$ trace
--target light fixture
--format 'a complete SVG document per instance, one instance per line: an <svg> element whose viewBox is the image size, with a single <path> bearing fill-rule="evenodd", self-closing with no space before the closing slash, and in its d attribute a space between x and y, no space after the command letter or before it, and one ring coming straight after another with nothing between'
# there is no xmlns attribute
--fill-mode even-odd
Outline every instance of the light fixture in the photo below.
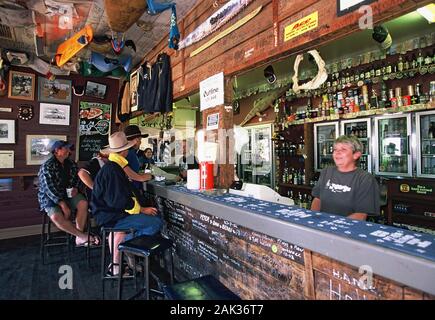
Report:
<svg viewBox="0 0 435 320"><path fill-rule="evenodd" d="M264 76L268 82L269 84L273 84L276 80L277 79L273 68L271 64L264 69Z"/></svg>
<svg viewBox="0 0 435 320"><path fill-rule="evenodd" d="M429 23L431 23L435 22L435 6L434 2L423 7L417 9L417 12L423 16Z"/></svg>

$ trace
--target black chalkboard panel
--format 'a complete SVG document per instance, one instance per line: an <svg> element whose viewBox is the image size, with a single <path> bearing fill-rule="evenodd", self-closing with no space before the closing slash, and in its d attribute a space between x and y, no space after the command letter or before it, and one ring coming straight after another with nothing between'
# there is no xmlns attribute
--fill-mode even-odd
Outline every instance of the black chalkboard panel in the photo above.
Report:
<svg viewBox="0 0 435 320"><path fill-rule="evenodd" d="M111 104L107 104L90 102L80 101L79 124L79 146L78 150L79 154L79 161L86 161L97 155L100 150L108 144L108 137L110 132L111 112Z"/></svg>

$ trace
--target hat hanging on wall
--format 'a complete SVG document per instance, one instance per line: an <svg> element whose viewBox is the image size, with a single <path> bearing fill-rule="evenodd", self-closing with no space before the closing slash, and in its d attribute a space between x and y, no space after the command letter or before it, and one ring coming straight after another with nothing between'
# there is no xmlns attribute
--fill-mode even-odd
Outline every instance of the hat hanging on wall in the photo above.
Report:
<svg viewBox="0 0 435 320"><path fill-rule="evenodd" d="M34 114L33 111L33 107L34 106L25 104L26 105L20 105L18 108L18 118L23 120L26 121L30 120L32 119Z"/></svg>
<svg viewBox="0 0 435 320"><path fill-rule="evenodd" d="M277 79L273 68L271 64L264 69L264 76L268 82L269 84L273 84L276 80Z"/></svg>
<svg viewBox="0 0 435 320"><path fill-rule="evenodd" d="M73 93L76 96L83 96L85 91L84 88L84 86L73 85L72 87Z"/></svg>

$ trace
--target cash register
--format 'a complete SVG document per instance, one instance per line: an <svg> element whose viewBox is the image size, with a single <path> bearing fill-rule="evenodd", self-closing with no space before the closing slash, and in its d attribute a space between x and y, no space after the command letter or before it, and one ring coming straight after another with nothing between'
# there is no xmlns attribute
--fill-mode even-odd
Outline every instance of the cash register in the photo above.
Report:
<svg viewBox="0 0 435 320"><path fill-rule="evenodd" d="M237 180L229 189L229 193L247 197L255 198L255 199L267 201L285 205L294 205L294 201L292 199L282 196L269 187L268 186L249 183L243 183Z"/></svg>

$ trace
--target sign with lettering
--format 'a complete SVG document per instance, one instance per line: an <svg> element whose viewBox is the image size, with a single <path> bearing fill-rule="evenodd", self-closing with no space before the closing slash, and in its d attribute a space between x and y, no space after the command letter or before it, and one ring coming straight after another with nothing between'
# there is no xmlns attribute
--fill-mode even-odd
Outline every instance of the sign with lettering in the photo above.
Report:
<svg viewBox="0 0 435 320"><path fill-rule="evenodd" d="M203 111L209 108L224 104L224 76L223 72L222 72L200 82L200 111Z"/></svg>
<svg viewBox="0 0 435 320"><path fill-rule="evenodd" d="M315 12L285 27L284 34L284 40L285 42L294 38L313 29L317 28L318 24L318 11Z"/></svg>
<svg viewBox="0 0 435 320"><path fill-rule="evenodd" d="M207 116L207 123L206 130L213 130L218 129L219 119L219 113L215 113Z"/></svg>
<svg viewBox="0 0 435 320"><path fill-rule="evenodd" d="M414 193L422 195L429 195L433 194L433 189L431 186L427 186L419 184L415 185L403 184L402 183L399 187L400 192L405 193Z"/></svg>
<svg viewBox="0 0 435 320"><path fill-rule="evenodd" d="M108 144L108 138L110 133L111 111L111 104L107 104L90 102L81 101L79 109L79 144L78 153L79 161L85 161L90 159L98 154L98 152Z"/></svg>

